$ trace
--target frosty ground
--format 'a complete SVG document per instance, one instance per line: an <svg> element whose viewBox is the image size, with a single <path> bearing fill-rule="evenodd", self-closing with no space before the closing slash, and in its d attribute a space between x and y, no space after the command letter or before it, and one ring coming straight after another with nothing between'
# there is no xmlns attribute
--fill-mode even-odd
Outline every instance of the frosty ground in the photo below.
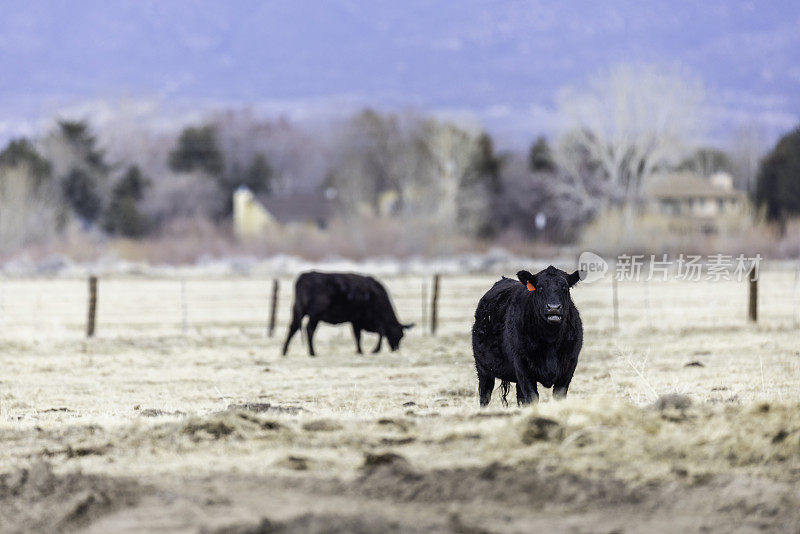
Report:
<svg viewBox="0 0 800 534"><path fill-rule="evenodd" d="M279 355L289 300L288 279L283 286L277 335L265 337L264 320L270 285L266 279L187 280L188 330L182 335L180 280L101 279L98 338L86 341L81 336L84 280L6 280L5 284L0 364L0 532L29 532L46 530L220 532L520 532L543 527L551 532L798 531L800 524L800 345L792 314L790 273L771 273L762 282L762 320L751 326L744 319L746 292L742 284L673 282L620 285L620 328L614 331L608 284L579 286L573 294L586 324L586 343L567 401L554 403L546 390L538 407L527 408L503 407L496 395L489 409L479 411L468 331L475 302L496 277L476 276L443 279L439 333L426 333L420 277L388 278L401 319L418 322L397 353L357 356L348 327L320 326L316 358L309 358L299 336L285 359Z"/></svg>

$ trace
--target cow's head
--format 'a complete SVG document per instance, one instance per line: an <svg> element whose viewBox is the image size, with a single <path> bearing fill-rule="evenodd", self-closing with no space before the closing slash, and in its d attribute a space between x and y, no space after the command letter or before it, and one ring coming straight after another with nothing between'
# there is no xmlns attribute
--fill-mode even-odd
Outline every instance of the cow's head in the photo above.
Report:
<svg viewBox="0 0 800 534"><path fill-rule="evenodd" d="M404 335L404 331L413 327L414 323L404 324L397 323L388 327L385 334L390 346L392 351L396 351L399 347L400 341Z"/></svg>
<svg viewBox="0 0 800 534"><path fill-rule="evenodd" d="M518 271L517 276L520 281L526 288L533 303L533 312L538 319L552 325L560 325L571 307L571 299L568 291L580 280L580 270L570 274L550 266L534 275L527 271Z"/></svg>

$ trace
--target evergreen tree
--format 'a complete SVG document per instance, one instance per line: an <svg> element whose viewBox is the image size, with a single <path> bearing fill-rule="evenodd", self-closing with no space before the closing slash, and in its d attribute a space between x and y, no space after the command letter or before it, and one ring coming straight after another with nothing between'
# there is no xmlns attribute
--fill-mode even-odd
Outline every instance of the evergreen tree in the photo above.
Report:
<svg viewBox="0 0 800 534"><path fill-rule="evenodd" d="M215 128L210 125L199 127L186 127L179 136L177 147L169 154L169 164L171 169L176 172L184 172L201 171L220 181L224 169L223 156L218 144Z"/></svg>
<svg viewBox="0 0 800 534"><path fill-rule="evenodd" d="M244 176L243 183L255 193L262 192L268 194L272 192L272 181L273 171L266 158L263 154L259 153L253 159Z"/></svg>
<svg viewBox="0 0 800 534"><path fill-rule="evenodd" d="M758 204L765 207L767 219L784 223L787 217L800 215L800 126L781 138L773 150L762 160L757 178L756 199Z"/></svg>
<svg viewBox="0 0 800 534"><path fill-rule="evenodd" d="M529 169L533 172L554 172L556 168L551 150L545 138L543 137L539 137L529 150Z"/></svg>
<svg viewBox="0 0 800 534"><path fill-rule="evenodd" d="M139 204L144 196L145 191L150 184L149 180L143 176L138 167L134 165L129 167L125 174L116 185L112 191L111 200L105 214L104 221L104 228L108 233L131 237L139 237L147 232L147 222L139 208Z"/></svg>
<svg viewBox="0 0 800 534"><path fill-rule="evenodd" d="M34 181L34 188L38 188L45 182L51 178L52 168L49 162L42 157L32 144L27 139L21 138L20 139L12 140L0 154L0 167L4 167L11 168L24 166L31 177Z"/></svg>
<svg viewBox="0 0 800 534"><path fill-rule="evenodd" d="M103 151L97 148L95 138L91 133L89 126L85 121L69 121L63 120L59 122L59 133L73 151L77 159L94 173L101 174L107 173L109 167L105 164Z"/></svg>
<svg viewBox="0 0 800 534"><path fill-rule="evenodd" d="M77 215L85 222L90 223L96 220L102 209L102 200L96 190L96 184L90 175L84 170L80 168L73 168L67 175L62 182L62 192L65 199L69 204Z"/></svg>
<svg viewBox="0 0 800 534"><path fill-rule="evenodd" d="M503 159L495 153L492 137L484 131L477 139L477 145L475 153L473 157L472 171L473 179L484 183L490 193L496 195L502 192L502 184L500 175L503 164Z"/></svg>

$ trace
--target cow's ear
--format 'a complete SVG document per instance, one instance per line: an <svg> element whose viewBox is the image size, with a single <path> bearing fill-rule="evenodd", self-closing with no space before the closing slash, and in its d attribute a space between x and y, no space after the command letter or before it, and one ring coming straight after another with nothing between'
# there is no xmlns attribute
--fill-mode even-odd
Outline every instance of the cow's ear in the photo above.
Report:
<svg viewBox="0 0 800 534"><path fill-rule="evenodd" d="M580 281L582 272L578 270L569 275L568 276L568 283L569 287L572 287Z"/></svg>
<svg viewBox="0 0 800 534"><path fill-rule="evenodd" d="M527 288L531 291L531 287L536 288L536 283L535 276L526 270L522 270L517 273L518 280L525 286L531 286Z"/></svg>
<svg viewBox="0 0 800 534"><path fill-rule="evenodd" d="M401 325L403 329L407 330L413 328L415 325L415 323L409 323Z"/></svg>

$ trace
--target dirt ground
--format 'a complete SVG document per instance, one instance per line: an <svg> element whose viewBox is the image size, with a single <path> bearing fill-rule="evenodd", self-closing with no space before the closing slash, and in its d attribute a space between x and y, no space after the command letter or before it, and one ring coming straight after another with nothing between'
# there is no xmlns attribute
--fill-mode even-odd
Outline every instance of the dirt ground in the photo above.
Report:
<svg viewBox="0 0 800 534"><path fill-rule="evenodd" d="M468 277L443 283L442 324L435 338L423 332L419 279L389 279L401 319L419 322L397 353L357 356L348 327L319 326L316 358L309 358L298 336L285 359L279 355L286 319L281 314L277 336L265 338L263 326L268 284L249 281L189 281L188 332L181 336L180 286L173 282L101 281L98 338L84 341L76 314L83 313L82 281L7 281L0 325L0 526L2 532L84 531L89 532L528 532L539 528L551 532L800 532L800 331L793 326L791 298L766 307L758 327L744 322L745 292L739 285L683 284L621 287L621 329L613 332L607 285L577 287L574 297L584 317L586 342L567 401L554 402L546 389L537 407L516 408L513 390L506 408L496 396L487 410L478 410L468 329L474 304L493 278ZM762 298L778 297L788 277L765 280ZM38 303L20 304L24 295L43 295ZM287 285L280 306L288 309Z"/></svg>

